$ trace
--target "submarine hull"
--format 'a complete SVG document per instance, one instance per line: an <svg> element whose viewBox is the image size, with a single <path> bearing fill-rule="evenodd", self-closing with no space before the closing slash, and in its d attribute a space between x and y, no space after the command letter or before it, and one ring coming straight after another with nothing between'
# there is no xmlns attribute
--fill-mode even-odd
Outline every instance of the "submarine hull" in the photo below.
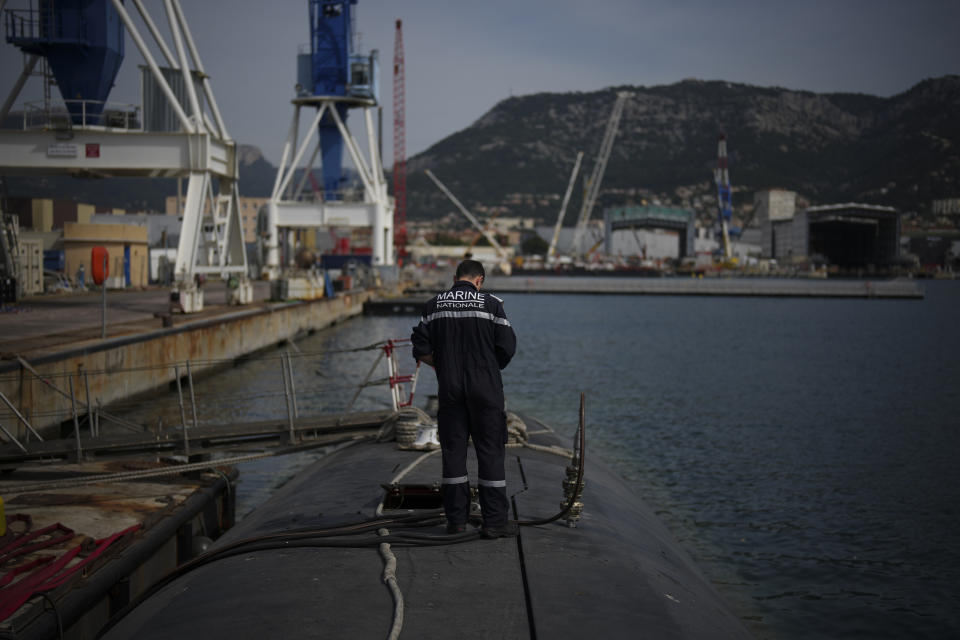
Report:
<svg viewBox="0 0 960 640"><path fill-rule="evenodd" d="M273 548L239 547L237 554L204 564L170 582L116 623L105 638L152 638L187 637L382 638L399 629L401 638L566 638L600 636L615 638L750 638L750 634L651 511L621 479L595 458L586 457L582 517L574 528L562 519L545 525L521 526L519 537L485 540L473 533L447 536L441 522L427 520L413 533L430 538L422 543L391 544L402 607L384 580L385 560L378 545L356 548L334 546L342 540L370 540L377 532L326 538L317 547L284 546L282 535L307 529L327 530L374 517L399 471L408 486L429 487L440 479L440 455L398 449L395 443L363 443L339 449L306 469L218 541L211 552L248 540L279 540ZM562 483L571 459L556 453L565 444L535 419L524 418L533 446L510 446L507 451L507 483L516 517L523 522L556 514L564 501ZM387 508L382 514L404 517L437 512L426 503L427 509ZM475 459L470 453L470 478L476 479ZM389 536L395 531L388 523L380 533Z"/></svg>

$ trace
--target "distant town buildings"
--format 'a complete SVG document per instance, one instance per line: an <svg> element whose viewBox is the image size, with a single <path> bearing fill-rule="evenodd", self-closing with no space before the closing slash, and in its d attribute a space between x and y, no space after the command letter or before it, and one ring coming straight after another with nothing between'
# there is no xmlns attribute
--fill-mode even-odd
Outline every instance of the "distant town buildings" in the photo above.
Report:
<svg viewBox="0 0 960 640"><path fill-rule="evenodd" d="M94 213L125 213L125 210L97 208L93 205L80 203L65 199L35 198L24 198L12 197L6 199L5 213L17 214L21 228L39 232L47 232L57 229L62 229L66 223L71 222L89 223Z"/></svg>
<svg viewBox="0 0 960 640"><path fill-rule="evenodd" d="M931 209L934 216L956 216L960 215L960 198L949 198L945 199L932 200L932 204Z"/></svg>
<svg viewBox="0 0 960 640"><path fill-rule="evenodd" d="M772 189L755 192L752 204L742 204L742 210L753 213L732 239L734 257L744 266L775 261L785 267L829 266L852 272L917 265L928 273L960 264L960 197L934 200L919 212L904 214L890 207L859 203L843 203L812 206L793 190ZM149 282L168 282L179 239L184 199L169 195L163 213L128 213L124 210L61 199L9 197L4 200L4 212L17 216L24 264L24 293L40 293L53 273L77 282L81 265L90 279L90 248L105 245L110 253L111 287L144 286ZM574 231L569 219L559 235L557 246L559 254L588 253L638 264L668 260L701 261L716 257L715 220L693 205L694 193L678 193L687 204L681 207L631 202L604 208L604 219L592 219L578 249L571 247ZM427 261L454 261L468 253L490 262L500 258L481 233L455 211L438 220L408 219L410 257ZM553 224L539 224L537 217L512 215L506 207L479 215L487 231L494 234L509 256L527 249L525 241L538 234L544 246L553 238ZM370 253L370 229L318 229L297 230L295 244L319 254ZM251 263L257 261L253 246L257 241L258 219L270 200L264 197L239 197L239 219Z"/></svg>

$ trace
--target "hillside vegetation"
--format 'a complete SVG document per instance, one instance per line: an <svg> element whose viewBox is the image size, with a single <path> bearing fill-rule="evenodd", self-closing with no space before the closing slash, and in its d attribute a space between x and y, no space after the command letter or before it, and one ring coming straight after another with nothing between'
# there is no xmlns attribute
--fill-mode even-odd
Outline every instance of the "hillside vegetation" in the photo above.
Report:
<svg viewBox="0 0 960 640"><path fill-rule="evenodd" d="M511 199L510 194L553 195L557 201L566 187L577 150L585 150L585 171L590 172L617 91L631 91L604 178L601 200L604 205L655 198L665 203L699 206L713 202L717 134L727 133L735 207L752 203L753 191L776 187L793 189L815 204L849 200L892 205L906 211L925 211L933 198L960 196L960 75L923 81L908 91L888 99L860 94L820 94L715 81L687 81L660 87L615 87L592 93L539 94L503 100L470 127L444 139L408 161L410 215L437 216L451 209L421 171L430 167L469 206L495 206Z"/></svg>

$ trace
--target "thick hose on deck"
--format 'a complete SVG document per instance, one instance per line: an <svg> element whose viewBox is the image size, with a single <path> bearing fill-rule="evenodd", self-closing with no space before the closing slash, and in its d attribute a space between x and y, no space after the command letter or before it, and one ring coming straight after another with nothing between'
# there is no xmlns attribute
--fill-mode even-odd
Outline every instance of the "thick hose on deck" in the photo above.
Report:
<svg viewBox="0 0 960 640"><path fill-rule="evenodd" d="M396 579L396 558L390 551L390 545L411 546L439 546L457 544L478 539L480 534L476 530L454 535L439 535L401 531L390 532L385 527L400 529L440 525L444 520L442 510L436 509L423 514L383 517L383 503L378 506L375 518L326 528L304 528L243 539L202 555L174 570L141 594L108 622L96 637L102 637L125 616L150 597L178 578L204 565L238 555L255 551L296 548L378 548L385 561L383 580L390 590L395 602L394 617L388 640L394 640L399 637L403 621L403 597ZM518 525L529 526L548 524L566 516L582 491L585 461L585 395L581 392L578 429L580 454L575 491L570 496L564 508L554 516L548 518L518 521ZM396 483L427 458L439 452L434 450L419 457L396 475L392 482ZM374 536L360 536L373 531L378 531Z"/></svg>
<svg viewBox="0 0 960 640"><path fill-rule="evenodd" d="M205 565L231 557L257 551L297 548L379 548L386 563L383 580L390 590L395 602L394 616L390 638L397 638L402 627L403 613L403 598L395 576L396 559L389 550L391 545L410 546L431 546L455 544L479 538L479 533L473 532L456 535L436 535L403 531L408 528L416 528L441 525L444 521L441 510L431 510L425 513L391 516L382 516L383 506L381 502L374 518L323 528L305 528L251 537L236 541L195 558L169 573L139 596L113 618L99 633L99 638L147 599L180 577ZM434 451L421 456L397 474L391 482L397 482L424 460L438 452ZM401 531L387 531L387 526Z"/></svg>
<svg viewBox="0 0 960 640"><path fill-rule="evenodd" d="M128 614L150 597L180 577L205 565L231 557L257 551L296 548L377 548L384 544L396 544L404 546L429 546L454 544L479 537L477 533L453 536L443 535L413 534L402 531L392 533L386 536L359 534L369 534L387 525L398 529L439 525L443 521L439 510L428 513L390 517L380 517L327 528L305 529L252 537L240 540L202 555L175 569L142 593L109 621L96 637L102 637Z"/></svg>

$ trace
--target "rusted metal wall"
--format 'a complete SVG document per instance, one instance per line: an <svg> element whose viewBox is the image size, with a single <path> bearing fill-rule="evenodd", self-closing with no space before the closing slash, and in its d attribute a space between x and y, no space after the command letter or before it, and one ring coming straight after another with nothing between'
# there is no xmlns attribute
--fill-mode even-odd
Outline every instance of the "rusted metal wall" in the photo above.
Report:
<svg viewBox="0 0 960 640"><path fill-rule="evenodd" d="M61 422L72 419L72 403L69 397L72 378L77 409L81 415L86 413L88 390L92 405L100 403L104 406L146 392L162 388L175 381L174 364L179 364L181 377L187 374L183 365L189 360L194 376L228 361L273 346L312 330L322 329L342 320L362 313L363 303L372 296L371 292L362 291L343 294L336 298L278 304L254 310L243 310L217 317L204 319L136 336L123 336L45 356L30 364L49 384L42 381L25 367L0 372L0 390L45 438L58 436ZM29 440L26 427L14 418L6 416L1 422L22 442ZM9 414L7 407L1 406L0 415Z"/></svg>

